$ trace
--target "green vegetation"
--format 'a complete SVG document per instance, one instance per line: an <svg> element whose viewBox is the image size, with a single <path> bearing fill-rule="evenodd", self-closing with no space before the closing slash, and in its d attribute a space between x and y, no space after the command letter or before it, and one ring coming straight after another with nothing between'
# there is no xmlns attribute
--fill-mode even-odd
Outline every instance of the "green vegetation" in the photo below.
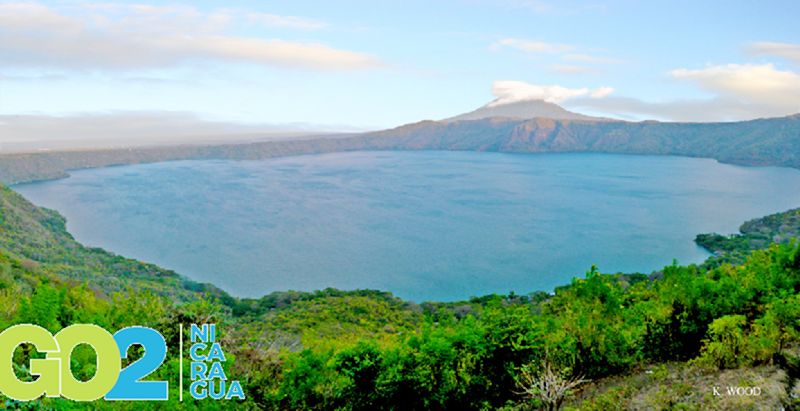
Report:
<svg viewBox="0 0 800 411"><path fill-rule="evenodd" d="M208 294L227 301L233 300L216 287L197 283L154 265L118 256L98 248L89 248L81 245L66 231L64 218L55 211L36 207L8 188L0 186L0 251L16 257L25 266L55 278L89 283L99 291L106 293L125 290L132 287L157 293L178 301L193 301L198 294Z"/></svg>
<svg viewBox="0 0 800 411"><path fill-rule="evenodd" d="M800 238L800 209L795 209L784 212L773 214L765 217L754 219L744 223L739 229L740 233L728 236L717 234L700 234L696 237L695 242L709 251L714 253L715 257L709 260L705 265L718 265L724 262L735 264L740 264L755 250L763 249L774 243L787 244L794 239Z"/></svg>
<svg viewBox="0 0 800 411"><path fill-rule="evenodd" d="M154 378L169 379L172 392L168 403L108 403L78 404L56 399L44 399L28 405L5 403L10 406L68 409L78 408L167 409L222 408L269 409L527 409L531 408L608 409L640 408L727 409L792 406L790 394L800 362L800 243L765 244L765 249L752 251L737 266L721 262L712 267L675 265L664 268L653 281L644 276L604 275L594 268L552 294L492 295L457 303L409 303L379 291L280 292L257 299L236 299L213 287L191 282L169 271L78 244L64 229L64 220L54 212L36 208L8 188L0 192L0 329L19 322L33 322L54 331L77 322L93 322L112 330L129 325L151 326L163 332L170 347L176 347L178 323L217 322L228 358L226 373L242 382L248 399L242 402L177 402L178 357L173 349ZM757 385L770 392L759 398L713 397L711 385ZM92 352L76 352L75 375L85 379L93 374ZM27 360L38 354L23 346L15 355L19 375L25 375Z"/></svg>

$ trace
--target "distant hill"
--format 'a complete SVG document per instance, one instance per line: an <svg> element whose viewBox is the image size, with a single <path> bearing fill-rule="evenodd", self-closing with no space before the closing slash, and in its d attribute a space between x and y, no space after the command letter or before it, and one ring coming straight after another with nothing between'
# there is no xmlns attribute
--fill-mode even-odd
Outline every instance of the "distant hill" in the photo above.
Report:
<svg viewBox="0 0 800 411"><path fill-rule="evenodd" d="M516 119L496 117L473 120L423 121L387 130L340 137L311 137L243 144L201 145L106 150L54 152L0 156L0 181L5 184L64 177L68 170L115 165L189 159L260 159L294 155L366 150L456 150L522 153L563 152L591 152L658 155L675 155L712 158L726 163L756 166L783 166L800 168L800 114L785 117L736 122L712 123L633 122L600 119L596 120Z"/></svg>
<svg viewBox="0 0 800 411"><path fill-rule="evenodd" d="M468 150L510 152L594 152L632 154L676 155L713 158L723 162L744 165L764 165L800 167L800 115L786 117L736 122L714 123L693 123L562 120L543 119L515 120L494 118L479 120L451 122L422 122L371 134L371 136L391 141L395 147L415 149Z"/></svg>
<svg viewBox="0 0 800 411"><path fill-rule="evenodd" d="M519 119L525 119L544 118L560 120L592 120L605 121L605 119L585 115L569 111L556 104L540 100L528 100L509 103L499 103L495 100L473 111L444 120L450 122L468 120L477 120L496 117L498 118Z"/></svg>
<svg viewBox="0 0 800 411"><path fill-rule="evenodd" d="M800 240L800 208L791 210L766 216L748 221L741 225L739 233L726 236L714 233L700 234L696 236L695 242L715 255L703 264L713 267L723 263L741 264L755 250L767 248L771 243L785 244Z"/></svg>

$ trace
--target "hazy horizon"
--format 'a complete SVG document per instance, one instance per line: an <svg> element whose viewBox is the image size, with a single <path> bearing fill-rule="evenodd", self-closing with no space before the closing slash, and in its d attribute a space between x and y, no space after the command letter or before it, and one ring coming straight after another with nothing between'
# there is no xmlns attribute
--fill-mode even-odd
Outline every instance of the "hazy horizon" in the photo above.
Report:
<svg viewBox="0 0 800 411"><path fill-rule="evenodd" d="M181 145L243 143L278 140L290 138L368 131L333 125L293 124L278 125L262 124L245 124L205 120L187 113L120 112L62 116L24 115L0 115L0 129L3 133L0 142L0 154L22 153L57 150L78 150Z"/></svg>
<svg viewBox="0 0 800 411"><path fill-rule="evenodd" d="M210 1L158 3L52 1L0 3L0 143L4 147L48 148L91 143L96 147L184 142L188 136L219 136L244 133L307 133L385 129L422 120L448 118L491 104L540 99L586 115L632 120L691 121L735 121L800 113L800 35L795 28L800 3L779 1L768 6L717 1L665 7L655 3L616 1L589 4L582 2L453 0L433 3L418 1L351 7L310 0L272 4L231 1L222 6ZM42 120L39 125L20 123L20 117Z"/></svg>

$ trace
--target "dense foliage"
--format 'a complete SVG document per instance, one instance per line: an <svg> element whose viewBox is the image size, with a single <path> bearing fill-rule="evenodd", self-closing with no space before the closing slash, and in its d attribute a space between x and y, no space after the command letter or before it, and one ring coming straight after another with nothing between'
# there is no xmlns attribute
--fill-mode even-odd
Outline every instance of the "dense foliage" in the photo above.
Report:
<svg viewBox="0 0 800 411"><path fill-rule="evenodd" d="M74 240L65 228L66 220L55 211L37 207L25 200L9 188L0 186L0 249L19 258L25 265L38 268L38 270L59 278L87 282L102 292L122 291L134 286L137 290L148 290L182 301L194 300L199 293L212 294L227 301L233 300L216 287L191 281L171 271L143 262L118 256L101 249L85 247Z"/></svg>
<svg viewBox="0 0 800 411"><path fill-rule="evenodd" d="M64 230L63 220L56 213L36 208L8 189L0 192L0 328L19 322L33 322L54 331L74 323L95 323L112 330L128 325L146 325L162 331L171 347L177 347L177 324L217 321L229 358L227 374L242 381L247 397L246 402L177 402L178 359L174 349L154 378L171 380L170 403L108 403L80 404L46 398L34 403L5 405L64 408L158 408L349 409L474 409L519 408L554 405L537 391L536 384L541 378L575 383L576 389L568 389L557 404L589 409L625 408L629 404L626 396L570 397L584 380L598 381L654 365L684 362L695 370L739 369L772 364L794 373L795 349L800 339L800 245L792 242L754 251L740 265L720 264L712 268L673 265L652 276L603 275L595 268L550 294L487 296L463 302L413 304L379 291L320 291L315 293L283 292L256 299L237 300L212 287L191 283L168 271L77 244ZM92 352L76 352L73 373L82 379L93 374ZM38 354L24 346L15 353L19 376L25 376L27 359Z"/></svg>
<svg viewBox="0 0 800 411"><path fill-rule="evenodd" d="M714 233L697 235L695 240L697 244L714 253L715 257L706 262L705 266L711 266L726 262L737 264L743 262L752 251L765 248L774 243L788 243L793 239L800 238L800 208L770 215L745 222L739 229L740 233L727 236Z"/></svg>

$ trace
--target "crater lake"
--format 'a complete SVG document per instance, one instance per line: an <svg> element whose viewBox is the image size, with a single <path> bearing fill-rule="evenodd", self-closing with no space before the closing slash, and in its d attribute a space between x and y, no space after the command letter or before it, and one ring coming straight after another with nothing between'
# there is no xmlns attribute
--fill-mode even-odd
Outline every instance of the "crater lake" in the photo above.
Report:
<svg viewBox="0 0 800 411"><path fill-rule="evenodd" d="M354 152L290 157L258 161L194 160L72 171L70 178L19 185L12 187L38 205L56 209L68 219L67 229L82 243L167 267L198 281L213 283L237 296L256 297L279 290L354 289L380 289L417 302L428 300L450 301L494 293L548 291L582 275L595 263L602 272L652 272L672 263L701 263L709 254L693 243L694 235L707 232L734 233L745 220L800 206L800 170L774 167L740 167L698 158L596 154L511 154L464 152Z"/></svg>

